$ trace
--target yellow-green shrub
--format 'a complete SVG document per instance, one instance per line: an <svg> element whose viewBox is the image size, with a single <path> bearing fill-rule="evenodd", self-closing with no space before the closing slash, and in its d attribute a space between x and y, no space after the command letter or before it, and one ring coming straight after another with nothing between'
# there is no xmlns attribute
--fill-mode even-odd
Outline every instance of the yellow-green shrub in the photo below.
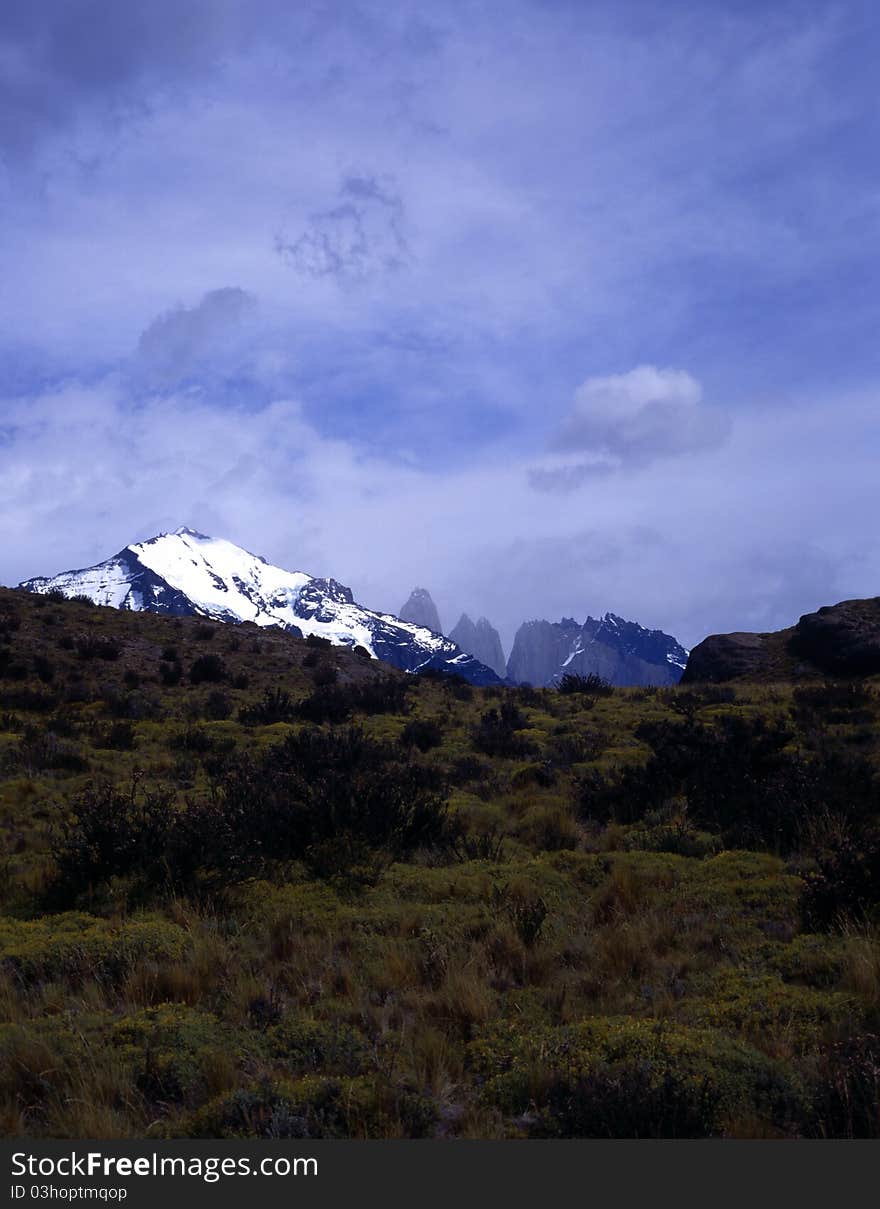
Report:
<svg viewBox="0 0 880 1209"><path fill-rule="evenodd" d="M182 928L165 920L148 918L115 925L105 920L77 912L68 912L27 921L0 917L0 963L25 982L58 978L81 979L87 977L117 981L138 961L166 962L181 959L187 948L188 936Z"/></svg>

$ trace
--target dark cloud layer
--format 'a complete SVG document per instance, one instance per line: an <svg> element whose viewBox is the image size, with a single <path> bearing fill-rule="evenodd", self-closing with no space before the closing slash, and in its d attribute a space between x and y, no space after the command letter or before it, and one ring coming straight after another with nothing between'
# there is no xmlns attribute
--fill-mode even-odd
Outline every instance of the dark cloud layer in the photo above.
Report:
<svg viewBox="0 0 880 1209"><path fill-rule="evenodd" d="M208 292L197 305L190 308L179 306L157 317L141 334L137 350L139 366L154 384L169 386L188 378L209 379L234 370L242 353L241 338L248 319L256 315L257 301L253 296L238 287L226 287Z"/></svg>

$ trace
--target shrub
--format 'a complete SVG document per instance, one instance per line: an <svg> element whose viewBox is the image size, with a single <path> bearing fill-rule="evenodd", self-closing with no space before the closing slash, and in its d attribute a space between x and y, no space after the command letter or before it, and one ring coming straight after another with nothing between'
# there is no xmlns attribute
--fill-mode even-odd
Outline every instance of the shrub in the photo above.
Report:
<svg viewBox="0 0 880 1209"><path fill-rule="evenodd" d="M177 685L181 682L183 675L183 669L180 663L176 662L162 662L159 669L161 682L167 687L173 687Z"/></svg>
<svg viewBox="0 0 880 1209"><path fill-rule="evenodd" d="M608 680L594 673L583 675L575 673L566 673L561 678L558 684L558 691L565 695L577 694L597 698L611 695L614 691L613 686Z"/></svg>
<svg viewBox="0 0 880 1209"><path fill-rule="evenodd" d="M86 914L68 912L25 921L0 918L0 964L25 984L65 978L78 982L90 977L117 982L140 961L167 962L182 959L188 945L187 935L183 929L168 921L145 919L115 925Z"/></svg>
<svg viewBox="0 0 880 1209"><path fill-rule="evenodd" d="M873 1034L857 1034L826 1048L811 1065L808 1073L812 1094L812 1110L808 1119L807 1135L821 1138L880 1139L880 1037Z"/></svg>
<svg viewBox="0 0 880 1209"><path fill-rule="evenodd" d="M47 684L53 682L55 675L55 666L46 656L38 654L34 656L33 663L35 673L40 681Z"/></svg>
<svg viewBox="0 0 880 1209"><path fill-rule="evenodd" d="M52 693L23 687L16 689L8 689L0 694L0 705L10 709L38 713L49 713L58 706L58 698Z"/></svg>
<svg viewBox="0 0 880 1209"><path fill-rule="evenodd" d="M339 724L347 720L351 712L351 703L347 694L338 685L329 685L317 689L308 697L298 704L297 711L299 717L316 725L320 725L324 723Z"/></svg>
<svg viewBox="0 0 880 1209"><path fill-rule="evenodd" d="M214 690L209 693L204 705L204 714L209 720L220 721L228 719L232 712L232 703L228 695L221 690Z"/></svg>
<svg viewBox="0 0 880 1209"><path fill-rule="evenodd" d="M244 1058L246 1052L242 1040L212 1014L175 1004L163 1004L122 1019L112 1029L111 1042L121 1061L131 1069L137 1089L152 1102L194 1102L218 1091L217 1083L228 1085L232 1080L233 1072L228 1055L234 1051Z"/></svg>
<svg viewBox="0 0 880 1209"><path fill-rule="evenodd" d="M316 874L330 877L350 863L361 863L378 850L398 860L417 848L447 844L450 834L444 797L431 783L424 769L397 760L392 749L366 738L361 731L351 729L340 732L307 731L289 735L257 762L243 757L230 766L214 803L205 806L206 820L228 861L235 863L248 856L258 864L299 858Z"/></svg>
<svg viewBox="0 0 880 1209"><path fill-rule="evenodd" d="M353 1076L364 1073L369 1061L369 1049L363 1037L348 1025L337 1023L331 1024L301 1017L298 1013L289 1013L276 1025L268 1030L267 1041L270 1053L281 1062L289 1075L321 1074Z"/></svg>
<svg viewBox="0 0 880 1209"><path fill-rule="evenodd" d="M197 726L190 726L185 729L173 733L169 736L168 745L172 750L180 750L198 754L206 754L214 749L214 741L210 732L203 727Z"/></svg>
<svg viewBox="0 0 880 1209"><path fill-rule="evenodd" d="M133 751L136 746L136 735L134 727L130 721L117 721L101 734L99 746L113 750L126 751Z"/></svg>
<svg viewBox="0 0 880 1209"><path fill-rule="evenodd" d="M197 685L203 683L220 683L228 678L226 666L221 656L211 653L199 657L192 663L189 674L190 684Z"/></svg>
<svg viewBox="0 0 880 1209"><path fill-rule="evenodd" d="M780 1065L745 1044L716 1032L625 1017L598 1017L570 1027L518 1029L515 1025L500 1025L487 1030L469 1049L469 1063L483 1084L482 1099L517 1120L531 1137L679 1138L724 1136L729 1123L741 1116L758 1117L783 1130L803 1111L803 1092L796 1080Z"/></svg>
<svg viewBox="0 0 880 1209"><path fill-rule="evenodd" d="M50 892L50 897L75 898L84 891L117 875L132 874L150 884L160 884L167 879L166 857L175 817L172 809L173 795L156 791L141 791L136 778L128 790L121 790L107 783L92 784L83 789L74 800L72 811L52 834L51 849L57 869L57 879Z"/></svg>
<svg viewBox="0 0 880 1209"><path fill-rule="evenodd" d="M43 770L77 773L85 771L88 767L88 761L77 745L48 730L39 730L33 727L26 727L16 755L16 761L22 768L36 772Z"/></svg>
<svg viewBox="0 0 880 1209"><path fill-rule="evenodd" d="M611 780L593 770L578 781L579 802L584 815L598 820L632 824L676 798L685 803L691 824L720 834L729 847L767 847L779 851L792 851L801 839L808 821L821 808L837 809L846 817L860 818L871 812L876 795L876 774L866 761L829 751L810 761L789 748L792 735L786 726L758 717L723 715L715 724L647 722L637 728L636 736L652 748L647 764L627 766Z"/></svg>
<svg viewBox="0 0 880 1209"><path fill-rule="evenodd" d="M401 744L408 747L415 747L423 753L442 745L443 733L441 726L434 719L413 719L404 726L399 739Z"/></svg>
<svg viewBox="0 0 880 1209"><path fill-rule="evenodd" d="M493 757L524 758L535 753L534 745L518 732L527 725L524 717L513 703L504 701L499 709L491 708L481 716L479 724L471 731L471 741L476 750Z"/></svg>
<svg viewBox="0 0 880 1209"><path fill-rule="evenodd" d="M280 687L266 689L260 701L250 706L243 707L239 712L239 719L243 724L258 725L270 725L280 722L292 721L296 714L296 706L289 693Z"/></svg>
<svg viewBox="0 0 880 1209"><path fill-rule="evenodd" d="M421 1139L432 1135L438 1116L436 1106L428 1097L408 1086L362 1078L353 1079L309 1077L295 1082L266 1080L219 1098L191 1116L187 1130L188 1136L206 1138L255 1137L270 1139L321 1139L401 1137Z"/></svg>
<svg viewBox="0 0 880 1209"><path fill-rule="evenodd" d="M89 634L76 639L76 650L80 659L87 661L97 659L108 661L116 661L121 653L121 646L114 638L94 634Z"/></svg>
<svg viewBox="0 0 880 1209"><path fill-rule="evenodd" d="M75 800L73 811L53 837L53 854L58 870L53 896L66 902L94 885L118 876L132 877L134 894L150 888L210 891L298 859L316 876L347 879L352 886L375 879L385 860L404 858L418 848L449 847L455 832L447 818L445 799L424 768L396 760L394 750L351 730L338 733L308 732L292 735L257 758L239 755L217 769L217 779L210 797L188 800L182 809L173 809L173 795L140 790L136 780L127 792L108 785L89 785Z"/></svg>
<svg viewBox="0 0 880 1209"><path fill-rule="evenodd" d="M842 926L853 919L859 920L872 916L880 902L880 839L872 834L844 827L826 843L815 859L815 867L803 873L802 909L806 924L812 931Z"/></svg>

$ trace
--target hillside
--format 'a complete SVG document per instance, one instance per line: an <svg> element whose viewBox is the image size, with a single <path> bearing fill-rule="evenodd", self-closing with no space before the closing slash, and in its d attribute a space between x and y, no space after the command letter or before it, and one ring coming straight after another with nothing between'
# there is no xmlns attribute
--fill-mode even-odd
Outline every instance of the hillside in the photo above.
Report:
<svg viewBox="0 0 880 1209"><path fill-rule="evenodd" d="M878 691L876 680L620 689L577 676L555 689L476 687L450 676L410 676L354 651L272 628L104 608L87 602L0 589L0 832L5 876L0 884L0 1114L3 1134L60 1137L877 1137L880 1070Z"/></svg>

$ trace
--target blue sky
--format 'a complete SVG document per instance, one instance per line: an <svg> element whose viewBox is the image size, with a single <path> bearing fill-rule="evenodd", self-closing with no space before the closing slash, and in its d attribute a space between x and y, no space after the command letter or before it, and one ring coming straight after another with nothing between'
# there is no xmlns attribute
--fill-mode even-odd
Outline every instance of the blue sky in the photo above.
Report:
<svg viewBox="0 0 880 1209"><path fill-rule="evenodd" d="M0 11L0 436L1 580L6 583L102 558L128 542L183 523L236 540L284 565L337 576L367 604L396 609L416 582L430 588L449 627L462 609L493 618L508 643L519 620L613 610L695 642L710 630L777 627L832 599L880 593L877 538L880 190L876 88L880 17L871 3L626 2L296 4L276 0L6 1Z"/></svg>

